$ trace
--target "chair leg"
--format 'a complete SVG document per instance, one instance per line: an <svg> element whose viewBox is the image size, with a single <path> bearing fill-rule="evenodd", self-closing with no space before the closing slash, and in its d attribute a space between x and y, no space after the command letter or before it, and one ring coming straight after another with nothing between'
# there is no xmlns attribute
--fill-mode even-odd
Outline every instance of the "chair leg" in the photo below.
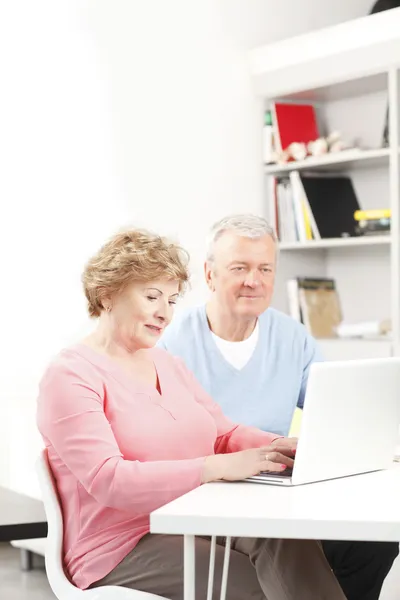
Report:
<svg viewBox="0 0 400 600"><path fill-rule="evenodd" d="M29 571L32 569L33 557L33 553L29 550L25 549L21 549L20 552L20 560L21 570L24 571Z"/></svg>

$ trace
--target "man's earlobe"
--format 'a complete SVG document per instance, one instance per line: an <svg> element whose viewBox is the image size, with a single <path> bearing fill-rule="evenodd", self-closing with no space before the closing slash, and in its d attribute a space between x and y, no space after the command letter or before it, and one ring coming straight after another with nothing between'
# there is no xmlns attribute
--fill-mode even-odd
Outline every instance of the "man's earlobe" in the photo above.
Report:
<svg viewBox="0 0 400 600"><path fill-rule="evenodd" d="M212 269L212 265L208 262L206 261L204 265L204 271L206 283L210 291L214 292L215 291L215 287L213 282Z"/></svg>
<svg viewBox="0 0 400 600"><path fill-rule="evenodd" d="M206 261L204 264L204 274L206 282L208 286L210 285L211 277L211 271L208 263Z"/></svg>
<svg viewBox="0 0 400 600"><path fill-rule="evenodd" d="M211 276L210 271L206 271L205 276L207 286L211 292L215 291L215 287Z"/></svg>

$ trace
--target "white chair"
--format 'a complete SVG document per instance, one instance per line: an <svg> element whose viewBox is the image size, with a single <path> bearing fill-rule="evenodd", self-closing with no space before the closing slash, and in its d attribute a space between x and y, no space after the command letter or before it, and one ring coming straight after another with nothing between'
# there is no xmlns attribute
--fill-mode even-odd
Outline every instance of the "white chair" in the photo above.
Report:
<svg viewBox="0 0 400 600"><path fill-rule="evenodd" d="M64 572L62 560L63 528L63 522L61 509L55 484L47 458L47 451L43 450L37 462L37 471L39 479L48 523L48 533L45 554L46 573L53 592L58 600L165 600L165 598L152 594L117 586L105 586L81 591L70 582Z"/></svg>

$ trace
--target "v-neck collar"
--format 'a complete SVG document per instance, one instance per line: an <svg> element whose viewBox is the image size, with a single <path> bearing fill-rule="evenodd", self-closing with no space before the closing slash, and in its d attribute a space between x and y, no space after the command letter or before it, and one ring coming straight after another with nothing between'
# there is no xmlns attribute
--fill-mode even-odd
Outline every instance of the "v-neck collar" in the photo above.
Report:
<svg viewBox="0 0 400 600"><path fill-rule="evenodd" d="M165 384L158 361L157 349L153 348L148 350L156 372L157 381L160 391L158 390L157 385L154 386L139 379L135 379L135 377L127 372L121 365L106 354L100 352L81 342L74 345L70 349L76 352L85 358L94 365L99 366L111 374L117 380L124 384L130 392L133 386L141 388L149 394L154 395L161 401L165 394Z"/></svg>
<svg viewBox="0 0 400 600"><path fill-rule="evenodd" d="M260 319L258 319L259 333L257 342L252 355L246 364L240 369L238 369L227 360L221 351L213 337L208 321L205 303L201 308L200 315L203 327L205 342L210 353L218 357L221 362L232 374L241 374L246 372L246 369L251 368L252 363L256 360L261 342L261 328Z"/></svg>

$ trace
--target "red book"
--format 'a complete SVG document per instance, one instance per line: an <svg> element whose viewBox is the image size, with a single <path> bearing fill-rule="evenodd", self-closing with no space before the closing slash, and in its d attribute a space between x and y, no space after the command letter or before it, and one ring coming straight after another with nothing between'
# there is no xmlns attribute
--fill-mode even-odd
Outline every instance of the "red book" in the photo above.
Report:
<svg viewBox="0 0 400 600"><path fill-rule="evenodd" d="M277 102L272 104L272 109L274 118L276 147L277 151L281 152L286 149L292 143L307 143L320 137L317 124L314 106L306 104L301 104L281 103Z"/></svg>

